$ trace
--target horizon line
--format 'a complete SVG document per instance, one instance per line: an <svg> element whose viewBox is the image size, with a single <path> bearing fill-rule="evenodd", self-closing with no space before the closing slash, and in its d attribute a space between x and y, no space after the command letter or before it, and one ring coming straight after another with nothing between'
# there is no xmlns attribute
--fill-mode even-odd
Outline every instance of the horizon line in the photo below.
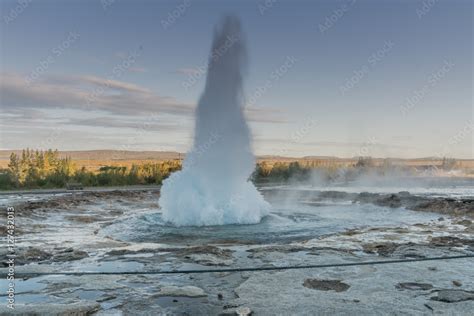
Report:
<svg viewBox="0 0 474 316"><path fill-rule="evenodd" d="M389 157L379 157L367 155L368 156L359 156L345 157L333 155L314 155L294 156L290 156L270 154L254 154L255 158L260 159L267 157L268 158L297 159L355 159L364 158L379 159L386 160L384 159L396 160L441 160L445 159L464 160L474 160L474 157L470 158L460 158L448 156L442 156L444 157L436 156L412 157L411 158ZM49 149L27 148L29 147L21 149L0 149L0 152L11 152L27 150L28 149L32 151L47 151L50 149L54 151L63 152L67 152L78 153L108 151L112 152L135 153L151 152L154 153L171 153L184 156L189 152L182 152L171 150L131 150L109 149L95 149L73 150L64 150L48 148Z"/></svg>

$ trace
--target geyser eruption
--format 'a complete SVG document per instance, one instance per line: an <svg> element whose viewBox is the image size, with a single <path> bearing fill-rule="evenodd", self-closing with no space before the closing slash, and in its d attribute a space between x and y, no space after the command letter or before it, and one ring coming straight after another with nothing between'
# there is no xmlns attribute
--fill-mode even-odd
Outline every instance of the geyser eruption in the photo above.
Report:
<svg viewBox="0 0 474 316"><path fill-rule="evenodd" d="M218 225L238 223L243 224L257 223L269 212L270 206L248 179L254 169L255 161L250 144L250 132L245 119L242 106L243 102L242 71L246 63L246 52L239 20L234 17L226 17L215 31L209 61L205 89L199 101L196 113L195 132L193 148L187 155L181 171L174 173L164 181L159 202L165 220L179 226L188 225Z"/></svg>

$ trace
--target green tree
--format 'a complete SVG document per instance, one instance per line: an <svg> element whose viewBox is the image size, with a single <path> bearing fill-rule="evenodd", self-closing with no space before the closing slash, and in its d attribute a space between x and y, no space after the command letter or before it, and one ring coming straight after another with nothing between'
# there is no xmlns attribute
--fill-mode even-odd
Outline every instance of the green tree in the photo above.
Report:
<svg viewBox="0 0 474 316"><path fill-rule="evenodd" d="M12 177L16 187L18 187L20 183L21 175L21 170L20 161L17 154L16 154L12 152L10 156L10 160L8 166L10 173L11 177Z"/></svg>

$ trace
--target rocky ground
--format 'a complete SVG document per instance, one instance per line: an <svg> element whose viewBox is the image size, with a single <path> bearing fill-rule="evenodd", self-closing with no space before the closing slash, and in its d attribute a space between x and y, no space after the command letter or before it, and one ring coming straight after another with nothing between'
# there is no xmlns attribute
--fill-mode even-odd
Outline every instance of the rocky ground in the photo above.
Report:
<svg viewBox="0 0 474 316"><path fill-rule="evenodd" d="M228 268L233 267L267 267L287 265L322 264L469 254L474 254L474 200L418 196L403 192L393 194L349 193L329 191L325 192L298 192L298 199L304 204L317 206L330 200L379 205L386 210L404 208L418 211L439 213L432 219L406 225L356 227L328 234L311 234L306 238L244 242L228 237L206 243L182 241L181 236L167 236L166 242L131 241L111 235L107 229L120 218L126 223L128 219L157 209L158 192L145 191L122 191L77 193L48 196L37 200L16 200L16 308L14 314L29 315L243 315L352 315L358 313L366 315L470 315L474 307L474 278L473 259L310 269L249 272L224 272L193 274L164 274L62 275L53 273L68 271L138 271ZM283 192L272 190L264 192L267 199L277 201ZM0 314L13 314L2 303ZM2 273L8 272L4 262ZM6 279L0 285L6 289ZM4 246L0 252L7 253Z"/></svg>

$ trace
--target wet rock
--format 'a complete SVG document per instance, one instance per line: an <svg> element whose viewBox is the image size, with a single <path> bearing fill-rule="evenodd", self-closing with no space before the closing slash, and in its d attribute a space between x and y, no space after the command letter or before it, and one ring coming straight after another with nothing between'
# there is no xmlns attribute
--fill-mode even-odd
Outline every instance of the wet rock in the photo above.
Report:
<svg viewBox="0 0 474 316"><path fill-rule="evenodd" d="M433 199L426 198L415 205L412 209L418 211L422 211L435 212L443 214L455 215L464 216L474 217L474 199L462 199L458 200L445 198L441 198Z"/></svg>
<svg viewBox="0 0 474 316"><path fill-rule="evenodd" d="M245 316L252 315L252 312L250 308L246 307L240 307L238 308L237 308L235 312L236 312L237 315L241 316Z"/></svg>
<svg viewBox="0 0 474 316"><path fill-rule="evenodd" d="M431 245L436 246L461 247L466 246L474 246L474 239L463 239L458 237L450 236L438 236L440 237L435 237L431 238L430 243Z"/></svg>
<svg viewBox="0 0 474 316"><path fill-rule="evenodd" d="M397 208L402 206L402 204L401 200L398 195L394 194L391 194L391 195L377 199L375 202L376 205L388 207L393 208Z"/></svg>
<svg viewBox="0 0 474 316"><path fill-rule="evenodd" d="M7 226L3 222L1 226L0 224L0 235L2 236L6 236L8 231ZM15 227L14 231L14 235L16 235L17 236L22 234L23 232L23 230L17 227Z"/></svg>
<svg viewBox="0 0 474 316"><path fill-rule="evenodd" d="M422 196L415 196L403 191L397 194L383 194L363 192L357 195L352 199L355 204L355 202L364 203L371 203L376 205L394 208L403 207L416 211L435 212L442 214L467 216L474 217L474 199L467 198L465 199L437 198Z"/></svg>
<svg viewBox="0 0 474 316"><path fill-rule="evenodd" d="M110 216L112 216L116 217L122 215L124 212L120 210L110 210L109 213Z"/></svg>
<svg viewBox="0 0 474 316"><path fill-rule="evenodd" d="M29 248L25 248L17 249L16 253L17 255L15 262L16 265L23 265L31 263L36 263L43 262L49 260L52 256L52 254L46 251L37 248L31 247L27 247ZM7 266L6 262L2 262L3 266Z"/></svg>
<svg viewBox="0 0 474 316"><path fill-rule="evenodd" d="M222 249L218 247L209 245L205 246L183 247L175 248L171 247L163 248L150 248L146 247L139 249L129 249L125 248L121 249L115 249L107 252L107 256L119 256L143 253L155 253L164 251L172 253L174 256L188 259L200 264L209 265L229 265L233 263L232 256L233 251L226 249Z"/></svg>
<svg viewBox="0 0 474 316"><path fill-rule="evenodd" d="M338 200L345 199L349 199L351 196L351 194L349 193L337 191L323 191L318 194L319 199L320 198L325 199L334 199Z"/></svg>
<svg viewBox="0 0 474 316"><path fill-rule="evenodd" d="M175 286L163 286L157 294L153 295L153 297L169 296L178 297L203 297L207 296L203 289L200 288L195 286L185 286L181 287Z"/></svg>
<svg viewBox="0 0 474 316"><path fill-rule="evenodd" d="M373 203L379 196L379 194L375 193L363 192L354 198L353 202L369 203Z"/></svg>
<svg viewBox="0 0 474 316"><path fill-rule="evenodd" d="M167 251L174 252L176 256L179 256L192 261L199 264L210 266L228 266L233 264L233 259L232 255L233 251L226 249L222 249L217 246L201 246L173 249L171 250L167 249Z"/></svg>
<svg viewBox="0 0 474 316"><path fill-rule="evenodd" d="M84 223L88 224L89 223L93 223L99 221L104 220L104 218L98 216L90 215L83 215L79 216L68 216L67 218L68 220L80 223Z"/></svg>
<svg viewBox="0 0 474 316"><path fill-rule="evenodd" d="M259 247L248 249L246 251L251 253L270 252L290 253L302 251L306 251L310 249L306 247L298 245L273 245L271 246Z"/></svg>
<svg viewBox="0 0 474 316"><path fill-rule="evenodd" d="M58 253L53 256L52 261L57 262L65 262L79 260L85 258L89 256L87 252L80 250L75 250L71 248L68 248L63 251Z"/></svg>
<svg viewBox="0 0 474 316"><path fill-rule="evenodd" d="M106 295L99 298L95 300L98 302L104 302L115 299L118 297L114 295Z"/></svg>
<svg viewBox="0 0 474 316"><path fill-rule="evenodd" d="M231 255L233 251L232 251L228 249L222 249L218 247L209 245L205 245L207 246L198 246L183 248L179 248L177 252L181 252L181 253L186 255L191 254L210 254L221 257L227 257L231 256ZM167 251L171 251L169 250L167 249Z"/></svg>
<svg viewBox="0 0 474 316"><path fill-rule="evenodd" d="M136 251L128 249L114 249L106 253L106 255L111 256L119 256L133 254L139 254L137 253L152 251L152 249L143 249L139 251Z"/></svg>
<svg viewBox="0 0 474 316"><path fill-rule="evenodd" d="M438 291L437 296L433 297L431 297L431 300L434 300L449 303L459 302L463 301L474 300L474 292L460 290L456 290L446 289L447 290L442 290Z"/></svg>
<svg viewBox="0 0 474 316"><path fill-rule="evenodd" d="M464 219L462 220L456 221L455 224L460 225L462 225L468 227L472 225L474 223L470 220Z"/></svg>
<svg viewBox="0 0 474 316"><path fill-rule="evenodd" d="M54 304L50 303L46 304L30 304L26 305L20 304L15 304L15 310L8 309L5 303L0 306L0 315L37 315L66 316L71 316L90 315L96 312L100 309L100 305L98 303L94 302L81 301L81 302L66 304Z"/></svg>
<svg viewBox="0 0 474 316"><path fill-rule="evenodd" d="M394 233L401 234L409 233L411 231L407 228L399 227L395 228L393 230Z"/></svg>
<svg viewBox="0 0 474 316"><path fill-rule="evenodd" d="M163 251L171 252L176 251L176 248L165 248L157 247L149 246L151 247L145 246L141 247L137 249L126 247L128 246L123 246L120 248L111 250L106 253L107 256L115 256L132 255L148 253L157 253Z"/></svg>
<svg viewBox="0 0 474 316"><path fill-rule="evenodd" d="M16 211L24 217L31 216L37 213L37 214L54 212L60 210L64 210L77 209L77 206L85 204L93 204L103 200L116 199L117 197L126 198L131 201L136 200L141 200L147 194L146 190L141 191L119 190L114 191L94 192L77 192L73 194L59 195L61 196L54 196L48 199L37 201L27 201L16 206Z"/></svg>
<svg viewBox="0 0 474 316"><path fill-rule="evenodd" d="M223 306L223 309L229 309L236 308L240 305L233 303L229 303L231 304L227 304Z"/></svg>
<svg viewBox="0 0 474 316"><path fill-rule="evenodd" d="M193 254L185 256L186 259L189 259L199 264L209 266L229 266L233 264L233 260L229 259L220 258L214 255L210 254Z"/></svg>
<svg viewBox="0 0 474 316"><path fill-rule="evenodd" d="M310 279L306 279L303 284L303 286L312 289L327 291L333 290L337 292L341 292L345 291L350 288L350 285L344 283L340 280L328 280Z"/></svg>
<svg viewBox="0 0 474 316"><path fill-rule="evenodd" d="M404 244L400 244L397 249L390 255L397 258L407 258L411 259L422 258L436 254L442 255L446 254L442 250L442 248L437 248L429 246L430 247L422 246L411 242Z"/></svg>
<svg viewBox="0 0 474 316"><path fill-rule="evenodd" d="M462 283L460 281L454 280L452 282L454 286L461 287L462 285Z"/></svg>
<svg viewBox="0 0 474 316"><path fill-rule="evenodd" d="M73 291L77 290L92 291L105 291L116 290L126 288L126 285L119 283L119 282L124 280L124 277L119 275L82 275L80 276L69 276L66 282L64 279L53 279L48 282L47 288L48 292L61 290L62 291L66 290Z"/></svg>
<svg viewBox="0 0 474 316"><path fill-rule="evenodd" d="M382 256L388 256L392 254L400 245L395 243L367 243L369 244L364 244L362 245L363 249L364 252L369 253L375 253Z"/></svg>
<svg viewBox="0 0 474 316"><path fill-rule="evenodd" d="M248 307L237 307L239 306L235 304L231 304L230 307L228 307L224 306L225 311L219 314L221 316L227 316L238 315L242 316L253 315L253 314L252 310Z"/></svg>
<svg viewBox="0 0 474 316"><path fill-rule="evenodd" d="M397 289L405 290L403 289L410 290L429 290L433 288L433 285L428 283L407 282L406 282L402 283L398 283L396 286Z"/></svg>
<svg viewBox="0 0 474 316"><path fill-rule="evenodd" d="M430 305L425 303L424 306L429 309L429 310L434 311L434 310Z"/></svg>
<svg viewBox="0 0 474 316"><path fill-rule="evenodd" d="M349 229L345 231L339 234L342 234L340 235L353 236L361 233L360 232L358 229L357 229Z"/></svg>

